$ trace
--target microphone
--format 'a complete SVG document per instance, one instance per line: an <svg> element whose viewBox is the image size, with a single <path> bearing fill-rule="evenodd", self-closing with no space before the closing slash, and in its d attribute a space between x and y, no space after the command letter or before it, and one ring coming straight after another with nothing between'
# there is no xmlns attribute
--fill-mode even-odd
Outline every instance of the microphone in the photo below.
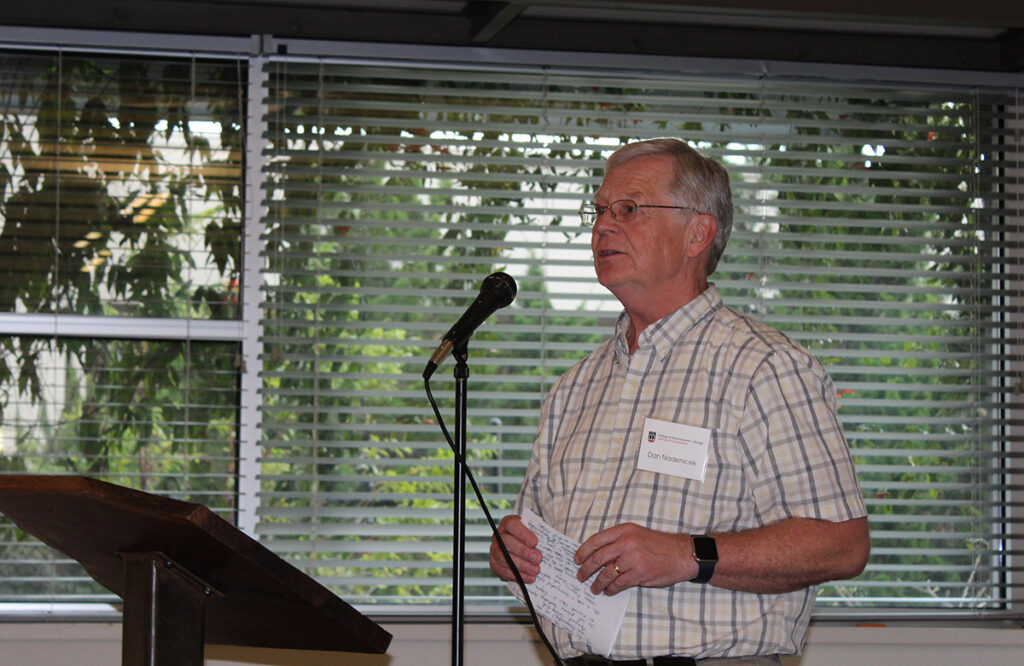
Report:
<svg viewBox="0 0 1024 666"><path fill-rule="evenodd" d="M480 325L495 311L508 305L514 300L517 290L515 279L503 272L496 272L484 278L478 296L461 317L444 336L440 344L431 356L423 373L423 378L428 379L454 348L466 342Z"/></svg>

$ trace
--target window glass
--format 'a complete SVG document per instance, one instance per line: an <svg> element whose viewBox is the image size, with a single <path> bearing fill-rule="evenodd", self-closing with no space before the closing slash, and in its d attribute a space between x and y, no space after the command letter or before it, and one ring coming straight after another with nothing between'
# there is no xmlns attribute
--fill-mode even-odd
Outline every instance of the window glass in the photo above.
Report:
<svg viewBox="0 0 1024 666"><path fill-rule="evenodd" d="M199 502L234 521L237 500L240 343L228 333L215 342L192 333L191 322L226 324L239 320L239 273L242 223L241 108L247 67L235 61L32 52L0 52L0 423L0 474L82 474L143 490ZM0 525L0 604L112 601L115 597L95 584L77 564L43 546L5 520Z"/></svg>
<svg viewBox="0 0 1024 666"><path fill-rule="evenodd" d="M241 179L240 70L236 62L49 54L0 54L0 188L0 210L3 226L0 236L0 311L12 312L161 317L236 318L241 219Z"/></svg>
<svg viewBox="0 0 1024 666"><path fill-rule="evenodd" d="M729 168L737 211L732 239L714 279L727 303L782 329L821 358L837 381L839 412L856 460L870 512L874 551L865 574L821 589L821 607L1000 610L1007 602L1005 432L1011 338L1019 338L1020 304L1013 301L1022 259L1002 250L1020 231L1020 199L1008 195L1001 129L1014 110L1012 96L951 88L901 90L824 83L736 82L670 77L640 77L291 62L269 63L268 254L261 538L347 597L364 603L448 603L451 587L452 459L423 395L420 373L439 338L467 307L487 273L502 269L520 281L519 297L480 328L470 344L469 455L491 507L499 517L510 506L528 458L543 396L560 374L610 332L620 306L593 279L588 236L575 211L599 186L604 157L627 141L667 135L685 138ZM486 565L490 533L472 500L466 563L470 604L508 597ZM434 374L435 395L452 395L449 366Z"/></svg>

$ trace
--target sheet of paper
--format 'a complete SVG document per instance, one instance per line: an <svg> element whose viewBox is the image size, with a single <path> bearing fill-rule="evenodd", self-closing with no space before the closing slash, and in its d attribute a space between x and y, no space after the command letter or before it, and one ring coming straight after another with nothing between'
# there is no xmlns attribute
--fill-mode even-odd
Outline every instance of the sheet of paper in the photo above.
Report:
<svg viewBox="0 0 1024 666"><path fill-rule="evenodd" d="M534 583L527 585L531 600L537 613L577 638L585 640L590 653L609 656L622 623L632 590L627 590L610 597L603 594L595 595L588 589L592 581L580 582L576 579L577 568L572 559L580 544L554 529L529 509L525 509L521 517L525 525L535 532L539 539L538 547L543 554L540 573ZM517 583L513 582L508 587L523 602L522 593Z"/></svg>

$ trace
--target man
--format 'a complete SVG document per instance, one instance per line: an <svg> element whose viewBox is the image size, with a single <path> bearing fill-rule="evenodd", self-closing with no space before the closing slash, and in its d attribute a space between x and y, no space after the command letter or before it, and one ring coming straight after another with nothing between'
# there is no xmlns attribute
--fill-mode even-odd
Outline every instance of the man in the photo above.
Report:
<svg viewBox="0 0 1024 666"><path fill-rule="evenodd" d="M731 190L725 169L677 140L660 139L626 145L611 157L594 203L580 209L585 222L593 224L591 241L597 278L624 306L613 337L562 376L545 401L538 435L518 503L582 544L575 556L581 582L596 574L591 592L610 595L636 587L608 662L590 655L587 644L544 621L544 630L568 664L639 663L779 664L779 655L800 652L819 582L856 577L866 564L869 548L866 514L847 445L836 416L836 390L820 363L784 335L723 305L715 286L708 282L729 237L732 220ZM696 445L695 465L683 470L641 462L658 423L685 426L706 438L706 445ZM499 531L526 583L534 581L542 558L534 533L514 514L502 519ZM491 567L503 581L515 578L496 543L491 543Z"/></svg>

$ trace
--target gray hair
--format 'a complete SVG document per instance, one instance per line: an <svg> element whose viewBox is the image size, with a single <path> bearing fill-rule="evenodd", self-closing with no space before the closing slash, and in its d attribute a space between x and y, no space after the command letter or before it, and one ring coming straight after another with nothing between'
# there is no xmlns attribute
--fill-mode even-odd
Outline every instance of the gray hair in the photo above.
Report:
<svg viewBox="0 0 1024 666"><path fill-rule="evenodd" d="M675 175L671 184L673 198L677 204L694 207L698 212L713 215L717 221L717 231L706 266L706 275L710 275L715 271L731 234L733 215L733 207L729 175L720 163L704 156L684 142L673 138L663 138L630 143L616 150L606 161L605 173L634 159L643 157L664 156L674 159Z"/></svg>

